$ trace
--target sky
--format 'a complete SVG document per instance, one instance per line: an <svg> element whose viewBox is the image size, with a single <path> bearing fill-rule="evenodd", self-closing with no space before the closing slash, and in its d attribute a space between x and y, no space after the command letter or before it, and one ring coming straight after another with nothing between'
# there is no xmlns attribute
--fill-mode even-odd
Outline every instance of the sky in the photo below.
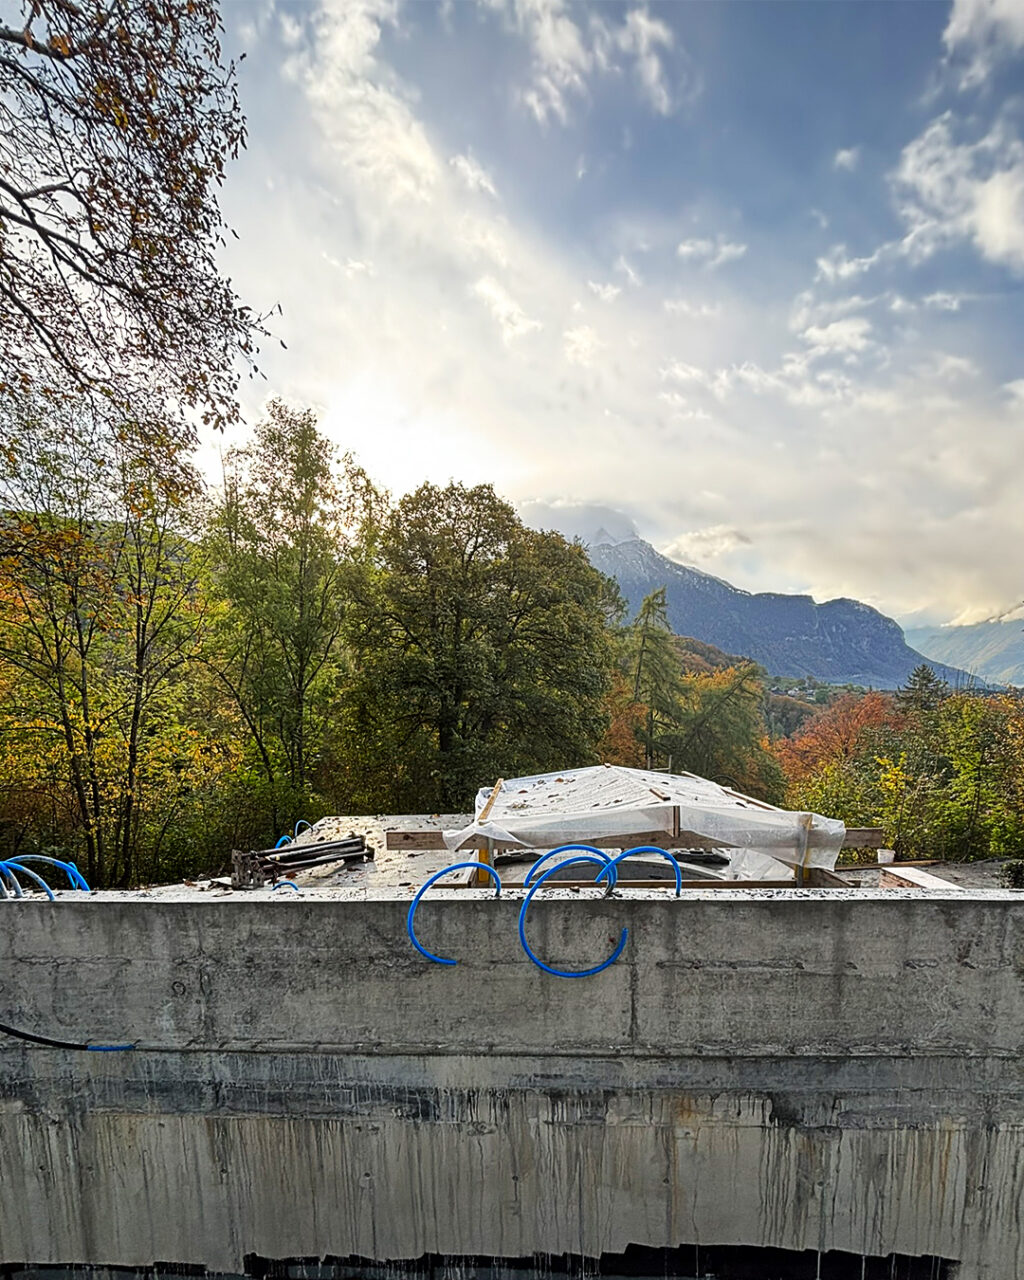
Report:
<svg viewBox="0 0 1024 1280"><path fill-rule="evenodd" d="M259 363L264 377L243 388L249 420L271 393L321 409L323 429L396 495L428 481L490 482L534 523L587 537L602 525L618 537L635 530L666 554L746 588L860 598L907 623L978 621L1015 605L1024 586L1024 0L753 0L589 4L555 0L224 0L227 52L237 57L250 138L221 195L235 233L223 264L246 303L263 312L280 305ZM220 442L206 442L201 458L214 471Z"/></svg>

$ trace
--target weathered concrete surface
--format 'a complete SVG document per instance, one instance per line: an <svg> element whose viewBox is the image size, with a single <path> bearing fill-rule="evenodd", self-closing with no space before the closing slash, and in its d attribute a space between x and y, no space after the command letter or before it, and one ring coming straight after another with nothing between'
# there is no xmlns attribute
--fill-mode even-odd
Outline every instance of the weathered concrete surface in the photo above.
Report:
<svg viewBox="0 0 1024 1280"><path fill-rule="evenodd" d="M566 982L531 967L515 938L518 903L460 891L423 904L417 927L428 946L460 958L455 969L425 963L405 938L406 901L73 901L7 904L0 947L0 1021L59 1038L140 1042L133 1054L70 1053L0 1041L0 1261L144 1266L160 1260L239 1272L244 1256L414 1258L426 1253L518 1257L536 1253L619 1254L629 1245L737 1244L958 1258L962 1280L1024 1280L1024 909L1014 894L731 891L657 897L627 890L615 901L561 891L531 910L531 944L551 962L581 968L607 955L624 924L631 936L620 962L596 978Z"/></svg>

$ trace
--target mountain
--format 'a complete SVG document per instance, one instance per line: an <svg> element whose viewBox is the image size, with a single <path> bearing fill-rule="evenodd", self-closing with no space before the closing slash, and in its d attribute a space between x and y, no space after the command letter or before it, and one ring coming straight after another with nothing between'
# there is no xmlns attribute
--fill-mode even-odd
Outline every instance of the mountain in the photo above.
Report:
<svg viewBox="0 0 1024 1280"><path fill-rule="evenodd" d="M669 622L675 632L754 659L771 674L786 677L810 676L832 683L850 683L878 688L895 688L904 683L914 667L924 662L952 684L964 684L966 674L924 657L908 645L898 624L873 608L855 600L838 599L817 605L810 596L745 592L716 577L668 559L641 538L599 541L597 537L587 548L593 566L615 579L634 612L646 594L662 586L666 586Z"/></svg>
<svg viewBox="0 0 1024 1280"><path fill-rule="evenodd" d="M1024 620L1004 618L971 625L917 628L906 631L907 641L931 659L953 664L978 675L982 680L999 684L1024 685Z"/></svg>

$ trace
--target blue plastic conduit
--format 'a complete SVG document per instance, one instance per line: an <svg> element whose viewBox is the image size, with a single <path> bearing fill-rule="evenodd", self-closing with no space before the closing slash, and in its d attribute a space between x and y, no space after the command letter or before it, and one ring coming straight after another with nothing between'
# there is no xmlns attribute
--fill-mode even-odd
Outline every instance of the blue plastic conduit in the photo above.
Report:
<svg viewBox="0 0 1024 1280"><path fill-rule="evenodd" d="M274 847L276 849L292 842L292 837L286 834L279 838Z"/></svg>
<svg viewBox="0 0 1024 1280"><path fill-rule="evenodd" d="M437 881L455 870L470 868L488 873L496 883L495 898L499 897L501 892L501 880L496 871L489 865L475 861L464 861L446 867L429 878L418 891L411 904L407 916L407 933L414 947L426 958L436 963L451 966L456 965L457 960L441 957L426 950L419 941L414 931L414 920L415 912L421 899L428 889Z"/></svg>
<svg viewBox="0 0 1024 1280"><path fill-rule="evenodd" d="M20 884L17 879L16 875L12 872L5 862L0 862L0 897L7 900L11 895L8 893L6 881L9 880L14 892L15 898L23 896Z"/></svg>
<svg viewBox="0 0 1024 1280"><path fill-rule="evenodd" d="M520 941L526 954L535 965L551 975L566 978L581 978L596 975L614 963L622 953L628 938L628 928L623 928L618 944L611 955L599 965L580 971L569 971L556 969L540 960L531 949L526 938L525 927L527 912L534 895L549 877L562 868L577 863L588 863L602 867L602 873L610 871L612 886L615 882L616 874L613 860L598 852L597 856L590 854L580 854L546 870L530 888L520 910L518 926Z"/></svg>
<svg viewBox="0 0 1024 1280"><path fill-rule="evenodd" d="M293 833L293 838L298 836L300 832L300 828L304 827L311 830L313 825L306 820L300 818L295 825Z"/></svg>
<svg viewBox="0 0 1024 1280"><path fill-rule="evenodd" d="M272 891L276 891L279 887L286 886L291 888L297 893L301 892L298 886L292 880L280 880L274 884Z"/></svg>
<svg viewBox="0 0 1024 1280"><path fill-rule="evenodd" d="M669 852L659 847L653 846L639 846L622 852L611 859L609 865L613 867L628 858L639 854L652 853L659 854L670 862L674 869L676 884L676 896L679 897L681 893L682 883L681 871L676 861ZM601 869L595 880L600 881L606 873L606 869Z"/></svg>
<svg viewBox="0 0 1024 1280"><path fill-rule="evenodd" d="M17 896L22 897L20 886L11 869L12 866L16 866L18 870L36 883L45 893L50 901L55 901L55 896L51 888L38 874L14 860L8 860L3 866L6 874L12 878L17 888Z"/></svg>
<svg viewBox="0 0 1024 1280"><path fill-rule="evenodd" d="M536 861L530 869L523 883L528 886L539 868L546 862L557 855L570 851L581 851L593 854L600 858L607 864L611 862L610 856L594 846L583 844L566 844L551 850Z"/></svg>
<svg viewBox="0 0 1024 1280"><path fill-rule="evenodd" d="M76 888L86 892L90 892L89 886L75 864L36 854L19 854L8 861L20 866L26 862L36 862L55 866L66 873L72 888Z"/></svg>

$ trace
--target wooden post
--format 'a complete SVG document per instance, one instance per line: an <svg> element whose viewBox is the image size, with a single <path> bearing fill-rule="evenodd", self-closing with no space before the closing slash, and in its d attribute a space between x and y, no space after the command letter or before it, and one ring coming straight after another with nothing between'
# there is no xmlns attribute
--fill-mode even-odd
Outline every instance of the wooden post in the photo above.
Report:
<svg viewBox="0 0 1024 1280"><path fill-rule="evenodd" d="M499 777L477 821L483 823L488 817L499 793L503 785L503 779ZM493 840L487 838L485 846L478 849L478 861L489 866L493 866ZM474 871L470 882L477 886L483 886L491 883L491 878L481 871Z"/></svg>
<svg viewBox="0 0 1024 1280"><path fill-rule="evenodd" d="M809 879L807 862L809 850L809 838L814 816L810 813L801 813L799 817L799 827L797 851L800 855L800 870L797 879L798 883L806 885Z"/></svg>

